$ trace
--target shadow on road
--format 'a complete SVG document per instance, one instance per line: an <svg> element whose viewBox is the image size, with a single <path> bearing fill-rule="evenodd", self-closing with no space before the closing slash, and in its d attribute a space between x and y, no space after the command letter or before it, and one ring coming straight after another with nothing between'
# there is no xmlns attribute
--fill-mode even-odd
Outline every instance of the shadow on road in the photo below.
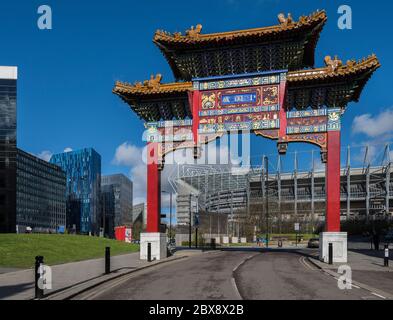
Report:
<svg viewBox="0 0 393 320"><path fill-rule="evenodd" d="M34 288L34 284L32 283L24 283L22 284L6 286L2 286L0 289L0 299L3 299L9 297L18 293L20 293L30 289Z"/></svg>

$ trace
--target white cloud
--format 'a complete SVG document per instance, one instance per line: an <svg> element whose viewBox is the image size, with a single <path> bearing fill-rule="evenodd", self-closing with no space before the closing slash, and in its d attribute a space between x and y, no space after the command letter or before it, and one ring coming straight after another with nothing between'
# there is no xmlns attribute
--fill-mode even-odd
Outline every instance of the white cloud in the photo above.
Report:
<svg viewBox="0 0 393 320"><path fill-rule="evenodd" d="M365 114L355 117L353 122L352 129L353 134L364 134L370 138L374 138L381 137L388 139L393 136L393 108L390 108L374 116L370 114Z"/></svg>
<svg viewBox="0 0 393 320"><path fill-rule="evenodd" d="M72 148L68 147L64 149L64 153L72 152L74 150Z"/></svg>
<svg viewBox="0 0 393 320"><path fill-rule="evenodd" d="M126 142L125 142L117 148L115 154L113 161L113 163L117 165L132 166L136 166L142 163L142 156L143 148L137 148L139 147L133 145Z"/></svg>
<svg viewBox="0 0 393 320"><path fill-rule="evenodd" d="M37 157L48 162L49 162L53 154L51 151L45 150L43 151L37 155Z"/></svg>
<svg viewBox="0 0 393 320"><path fill-rule="evenodd" d="M373 165L380 165L384 155L385 145L390 142L393 137L393 106L375 115L365 114L355 117L352 127L352 134L362 134L366 136L366 139L360 144L353 144L351 148L355 150L353 159L358 165L363 165L364 161L369 162ZM368 146L368 155L366 160L364 160L366 148L365 146Z"/></svg>
<svg viewBox="0 0 393 320"><path fill-rule="evenodd" d="M322 172L326 170L326 165L320 161L315 161L314 166L314 170L317 172Z"/></svg>

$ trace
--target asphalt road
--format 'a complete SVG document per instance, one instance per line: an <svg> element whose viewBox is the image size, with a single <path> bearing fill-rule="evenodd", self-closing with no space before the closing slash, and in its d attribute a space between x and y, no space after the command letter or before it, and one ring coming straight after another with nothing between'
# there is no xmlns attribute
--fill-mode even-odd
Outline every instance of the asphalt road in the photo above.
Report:
<svg viewBox="0 0 393 320"><path fill-rule="evenodd" d="M311 265L302 255L292 251L272 251L262 252L254 250L244 251L222 251L202 254L177 262L162 265L156 268L146 270L136 273L127 279L86 293L76 299L118 300L234 300L242 299L255 300L324 300L381 299L366 290L358 288L344 291L340 290L337 285L337 280Z"/></svg>

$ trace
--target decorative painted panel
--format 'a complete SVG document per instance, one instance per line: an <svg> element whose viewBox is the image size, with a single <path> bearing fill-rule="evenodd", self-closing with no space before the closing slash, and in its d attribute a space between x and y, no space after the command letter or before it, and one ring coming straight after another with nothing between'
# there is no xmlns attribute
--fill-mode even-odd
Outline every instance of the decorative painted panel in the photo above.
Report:
<svg viewBox="0 0 393 320"><path fill-rule="evenodd" d="M286 92L280 92L280 81L286 81L285 73L272 73L268 75L246 78L238 78L217 80L213 81L209 80L194 83L194 88L199 88L201 92L199 111L199 133L206 134L222 133L230 131L243 131L272 130L280 128L280 101L284 100L279 98Z"/></svg>
<svg viewBox="0 0 393 320"><path fill-rule="evenodd" d="M146 135L145 140L149 142L176 142L191 141L193 140L192 125L192 119L186 119L184 120L163 121L155 122L150 122L145 124L146 131Z"/></svg>
<svg viewBox="0 0 393 320"><path fill-rule="evenodd" d="M340 131L341 129L341 109L328 109L328 121L327 130L330 131Z"/></svg>
<svg viewBox="0 0 393 320"><path fill-rule="evenodd" d="M286 73L279 73L275 74L243 78L237 78L228 79L216 80L194 81L194 90L215 90L229 88L246 87L267 85L278 84L282 81L286 81Z"/></svg>
<svg viewBox="0 0 393 320"><path fill-rule="evenodd" d="M325 108L323 109L287 112L287 127L286 131L288 135L310 133L323 133L327 131L328 120L327 115L329 110Z"/></svg>

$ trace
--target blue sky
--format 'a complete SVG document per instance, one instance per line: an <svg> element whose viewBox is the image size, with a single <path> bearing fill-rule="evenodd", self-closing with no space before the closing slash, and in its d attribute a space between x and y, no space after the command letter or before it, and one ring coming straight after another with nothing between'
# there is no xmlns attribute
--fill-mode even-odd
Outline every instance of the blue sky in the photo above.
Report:
<svg viewBox="0 0 393 320"><path fill-rule="evenodd" d="M115 80L131 81L148 79L150 74L161 72L164 76L164 82L173 81L173 76L164 58L151 41L155 30L183 31L198 23L202 24L204 33L241 29L277 24L277 13L290 11L295 19L304 14L309 14L317 9L326 9L329 19L316 50L316 66L321 66L325 55L337 55L344 61L376 53L382 64L364 91L360 103L350 105L344 117L342 144L358 146L368 143L375 145L373 152L375 156L383 148L378 144L392 140L393 122L392 80L393 68L391 33L391 23L383 13L393 12L392 1L373 1L373 9L367 1L297 0L274 0L168 1L140 1L118 0L107 1L79 0L14 0L0 2L0 36L1 40L0 65L15 65L19 67L18 97L18 144L20 148L35 154L62 152L66 148L94 147L102 156L102 170L104 174L120 172L130 175L141 184L144 174L139 159L143 144L141 137L144 128L139 119L111 91ZM44 4L50 5L53 11L53 30L37 29L37 8ZM338 7L343 4L351 5L353 12L353 30L343 30L337 28ZM261 154L272 154L276 152L274 142L254 137L252 141L252 153L255 163ZM318 150L314 147L295 144L290 146L290 151ZM138 197L145 187L139 186Z"/></svg>

